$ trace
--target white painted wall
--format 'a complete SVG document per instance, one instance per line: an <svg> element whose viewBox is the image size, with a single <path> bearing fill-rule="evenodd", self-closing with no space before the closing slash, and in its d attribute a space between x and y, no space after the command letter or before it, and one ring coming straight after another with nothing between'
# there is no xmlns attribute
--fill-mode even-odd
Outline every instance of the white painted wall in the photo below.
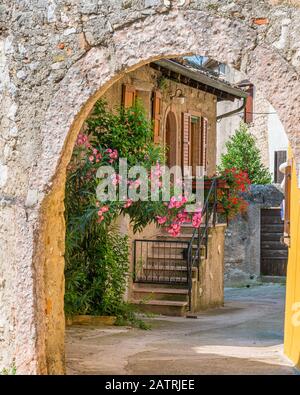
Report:
<svg viewBox="0 0 300 395"><path fill-rule="evenodd" d="M269 104L268 127L268 132L269 154L270 159L269 164L269 169L272 175L274 175L274 152L281 150L287 150L288 146L288 140L282 124L273 106Z"/></svg>
<svg viewBox="0 0 300 395"><path fill-rule="evenodd" d="M281 122L273 106L264 99L255 86L254 93L254 112L256 113L253 117L254 122L250 128L250 132L257 138L257 144L261 151L262 159L263 163L268 167L273 177L274 175L274 151L287 150L288 146L288 140ZM226 152L225 144L228 140L235 132L243 118L243 114L239 114L231 117L225 118L218 122L217 127L217 164L219 164L222 153ZM246 78L242 73L227 66L226 65L224 78L231 83L237 83ZM217 114L220 115L239 107L243 101L228 102L224 101L217 104ZM261 112L267 114L259 114Z"/></svg>

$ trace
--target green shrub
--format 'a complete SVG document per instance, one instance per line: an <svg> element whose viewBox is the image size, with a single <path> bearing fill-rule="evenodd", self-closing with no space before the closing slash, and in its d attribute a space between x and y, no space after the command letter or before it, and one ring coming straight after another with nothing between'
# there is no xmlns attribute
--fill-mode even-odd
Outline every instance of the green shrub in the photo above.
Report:
<svg viewBox="0 0 300 395"><path fill-rule="evenodd" d="M1 370L3 371L0 372L0 375L16 375L17 372L16 367L14 364L9 368L5 368Z"/></svg>
<svg viewBox="0 0 300 395"><path fill-rule="evenodd" d="M221 155L221 163L218 171L223 172L227 169L231 169L240 170L246 172L252 184L269 184L272 180L269 170L262 164L260 152L256 144L255 136L251 135L246 124L245 123L241 123L239 128L226 144L227 152Z"/></svg>
<svg viewBox="0 0 300 395"><path fill-rule="evenodd" d="M145 329L147 325L137 318L132 306L123 301L129 273L129 249L127 237L119 234L117 230L112 227L114 220L124 211L129 214L135 228L141 229L154 220L157 207L163 203L149 202L149 210L145 208L147 201L140 207L140 202L125 210L122 202L109 202L109 212L105 212L105 220L99 222L99 203L96 198L96 188L99 182L96 176L97 167L110 163L118 172L118 161L110 158L109 151L116 150L118 157L126 157L129 166L139 164L150 170L153 165L163 160L164 154L163 149L153 143L153 133L152 124L147 119L142 106L138 103L133 107L128 109L120 108L114 113L107 111L105 103L98 101L90 118L85 125L85 134L79 134L68 169L66 185L65 204L66 235L65 270L66 287L65 296L65 311L67 315L83 314L96 315L112 315L118 317L117 323L131 323ZM95 150L100 159L96 161Z"/></svg>

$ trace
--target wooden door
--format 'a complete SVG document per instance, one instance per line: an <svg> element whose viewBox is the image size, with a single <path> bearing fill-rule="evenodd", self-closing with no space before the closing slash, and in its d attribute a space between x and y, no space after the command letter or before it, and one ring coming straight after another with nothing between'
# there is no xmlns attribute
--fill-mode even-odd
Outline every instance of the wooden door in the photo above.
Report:
<svg viewBox="0 0 300 395"><path fill-rule="evenodd" d="M280 212L280 208L272 208L270 209L261 209L261 275L268 276L286 276L288 253L288 249L280 240L284 232L284 223L281 218Z"/></svg>
<svg viewBox="0 0 300 395"><path fill-rule="evenodd" d="M166 151L167 159L167 164L169 168L176 165L177 159L176 161L177 155L177 136L176 123L176 119L174 113L170 111L167 116L166 123L166 145L167 153Z"/></svg>

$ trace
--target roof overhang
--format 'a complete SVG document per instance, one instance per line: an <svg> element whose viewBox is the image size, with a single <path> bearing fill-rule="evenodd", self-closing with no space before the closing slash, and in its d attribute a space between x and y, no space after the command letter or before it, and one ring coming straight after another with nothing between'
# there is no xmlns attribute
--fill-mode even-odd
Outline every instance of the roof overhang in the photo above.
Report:
<svg viewBox="0 0 300 395"><path fill-rule="evenodd" d="M207 92L217 96L218 100L229 100L233 101L237 99L247 98L248 94L241 89L236 88L231 85L230 84L209 76L205 74L189 68L172 60L167 59L163 59L150 63L150 66L160 71L166 78Z"/></svg>

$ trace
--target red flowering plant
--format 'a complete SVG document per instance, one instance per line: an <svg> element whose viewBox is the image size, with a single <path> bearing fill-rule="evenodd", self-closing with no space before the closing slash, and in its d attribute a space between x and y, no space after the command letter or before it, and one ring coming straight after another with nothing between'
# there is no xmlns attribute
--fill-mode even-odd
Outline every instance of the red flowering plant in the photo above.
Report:
<svg viewBox="0 0 300 395"><path fill-rule="evenodd" d="M217 194L218 206L218 211L226 215L227 219L232 219L238 214L245 212L248 206L247 201L243 198L242 193L247 192L251 183L247 171L239 170L233 167L232 168L221 171L219 175L219 179L224 181L226 186L225 188L218 188Z"/></svg>

